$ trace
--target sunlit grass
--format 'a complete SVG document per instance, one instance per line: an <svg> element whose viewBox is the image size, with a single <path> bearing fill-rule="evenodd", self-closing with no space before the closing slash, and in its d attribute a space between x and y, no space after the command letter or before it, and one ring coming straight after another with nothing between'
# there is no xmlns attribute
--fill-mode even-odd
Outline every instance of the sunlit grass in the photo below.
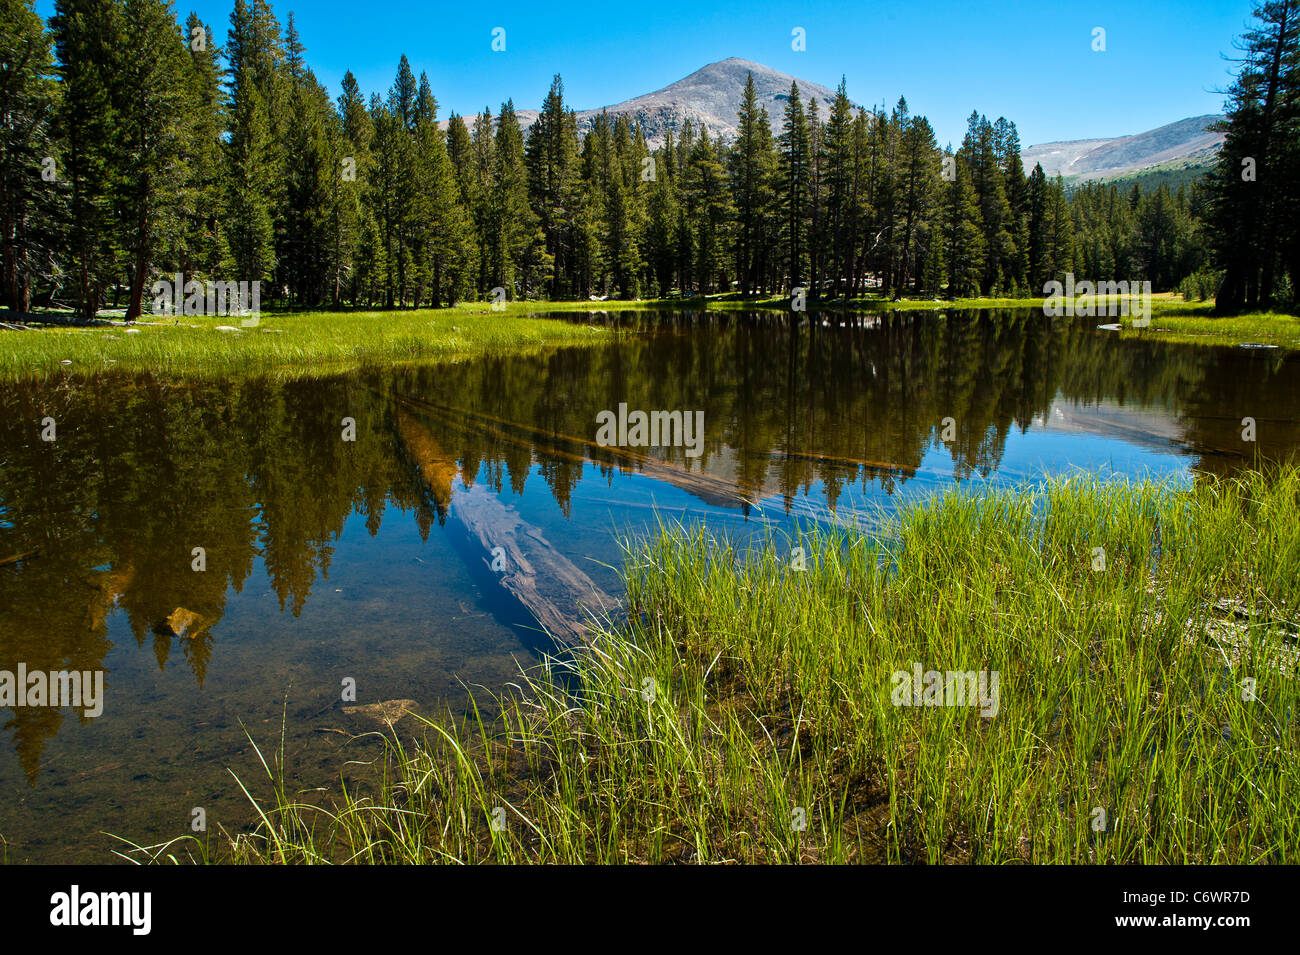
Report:
<svg viewBox="0 0 1300 955"><path fill-rule="evenodd" d="M1124 320L1125 330L1123 334L1158 338L1163 341L1199 344L1204 343L1236 345L1246 343L1264 344L1300 350L1300 317L1280 312L1258 312L1221 316L1213 314L1214 302L1184 302L1179 299L1172 298L1153 300L1153 319L1150 327L1132 330L1130 320Z"/></svg>
<svg viewBox="0 0 1300 955"><path fill-rule="evenodd" d="M265 780L249 787L261 821L228 839L212 858L244 862L898 862L1295 863L1300 842L1300 691L1294 671L1300 580L1300 470L1293 466L1196 484L1103 482L1086 476L976 496L952 490L877 523L875 532L824 529L741 552L699 528L671 527L629 549L625 570L631 618L567 663L552 661L500 696L502 719L429 722L421 742L393 733L375 785L308 802L284 789L285 765L262 763ZM927 670L996 671L1000 676L997 715L985 718L975 706L895 706L890 676L917 664ZM805 549L807 569L794 570L793 546Z"/></svg>
<svg viewBox="0 0 1300 955"><path fill-rule="evenodd" d="M16 381L70 373L89 374L110 370L207 377L256 372L302 377L328 374L372 364L387 364L468 355L500 349L608 341L609 330L529 316L529 305L511 304L499 312L479 303L450 309L368 312L263 314L256 326L244 327L238 317L179 317L147 316L131 328L120 323L89 327L46 326L26 331L0 331L0 380Z"/></svg>

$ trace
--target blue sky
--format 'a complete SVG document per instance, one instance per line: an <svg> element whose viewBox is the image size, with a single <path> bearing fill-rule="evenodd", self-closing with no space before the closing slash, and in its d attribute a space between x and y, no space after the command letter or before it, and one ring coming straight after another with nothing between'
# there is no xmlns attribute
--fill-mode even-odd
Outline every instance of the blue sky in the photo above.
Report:
<svg viewBox="0 0 1300 955"><path fill-rule="evenodd" d="M1178 0L1074 3L947 0L864 2L775 2L771 0L636 0L431 3L414 0L284 0L272 4L283 25L292 9L313 69L334 94L344 70L352 69L366 92L388 89L403 51L417 73L427 71L444 118L449 109L468 114L513 97L517 108L538 108L554 73L563 74L569 104L582 108L608 105L667 85L710 62L736 55L833 88L843 74L851 98L860 103L894 103L900 94L932 121L941 144L959 141L971 110L1015 120L1024 145L1066 138L1094 138L1138 132L1189 116L1219 111L1230 79L1226 55L1250 18L1251 0ZM181 17L194 9L224 37L233 0L177 0ZM490 50L494 27L506 28L506 52ZM806 51L791 50L792 28L806 30ZM1092 51L1093 28L1106 29L1106 52ZM38 10L49 16L54 0L38 0Z"/></svg>

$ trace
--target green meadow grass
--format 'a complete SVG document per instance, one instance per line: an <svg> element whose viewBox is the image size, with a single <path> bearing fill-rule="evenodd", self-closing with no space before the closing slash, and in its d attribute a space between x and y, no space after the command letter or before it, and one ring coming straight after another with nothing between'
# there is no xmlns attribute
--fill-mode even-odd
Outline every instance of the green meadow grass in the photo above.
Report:
<svg viewBox="0 0 1300 955"><path fill-rule="evenodd" d="M1131 319L1123 319L1124 336L1155 337L1165 341L1196 344L1226 344L1259 343L1300 350L1300 317L1280 312L1256 312L1225 316L1213 315L1214 302L1183 302L1179 300L1154 298L1152 325L1142 329L1131 329Z"/></svg>
<svg viewBox="0 0 1300 955"><path fill-rule="evenodd" d="M603 341L611 334L607 330L529 316L531 305L512 303L499 312L479 303L447 309L371 312L328 312L263 314L257 327L242 327L239 317L147 317L130 329L121 323L89 327L44 326L26 331L0 331L0 382L35 379L70 373L91 374L112 370L207 377L249 373L274 373L292 377L323 375L373 364L391 364L475 354L493 350ZM238 329L219 331L220 325Z"/></svg>
<svg viewBox="0 0 1300 955"><path fill-rule="evenodd" d="M249 784L259 823L214 845L177 841L141 854L240 862L485 862L1294 863L1300 859L1300 692L1294 670L1300 579L1300 468L1289 466L1191 485L1112 483L1085 476L977 496L952 490L877 523L874 530L825 529L742 552L696 528L669 527L626 553L629 618L566 662L551 659L497 698L501 719L447 720L397 726L373 786L347 786L326 800L288 791L283 756L261 763L267 779ZM895 706L892 673L925 670L998 672L998 709L990 719L973 706ZM789 555L795 545L805 548L807 569L794 570Z"/></svg>

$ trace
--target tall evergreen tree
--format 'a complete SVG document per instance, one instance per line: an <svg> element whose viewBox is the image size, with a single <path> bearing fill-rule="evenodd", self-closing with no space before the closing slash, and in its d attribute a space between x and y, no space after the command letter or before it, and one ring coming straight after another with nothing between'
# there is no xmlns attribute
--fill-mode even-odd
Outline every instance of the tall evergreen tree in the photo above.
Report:
<svg viewBox="0 0 1300 955"><path fill-rule="evenodd" d="M180 272L185 275L197 274L214 280L228 258L223 215L225 174L223 147L225 120L222 88L224 73L219 60L220 52L213 29L192 12L186 21L182 39L187 48L190 121L186 124L187 138L184 161L187 169L184 221L159 267L165 272Z"/></svg>
<svg viewBox="0 0 1300 955"><path fill-rule="evenodd" d="M269 107L265 93L270 81L265 77L266 63L274 58L270 39L266 35L266 22L246 0L235 0L226 49L228 67L226 111L230 128L226 146L226 190L227 242L235 273L241 281L264 281L270 278L276 264L274 212L281 179L274 151Z"/></svg>
<svg viewBox="0 0 1300 955"><path fill-rule="evenodd" d="M60 86L60 109L57 119L63 150L55 175L69 186L68 255L80 315L89 319L96 314L107 288L115 282L120 251L113 193L117 181L114 143L118 122L114 82L125 41L121 8L112 0L58 0L51 23L59 66Z"/></svg>
<svg viewBox="0 0 1300 955"><path fill-rule="evenodd" d="M192 98L188 57L170 0L124 0L123 25L125 35L131 37L132 55L123 57L114 81L119 149L114 192L129 268L129 296L125 317L128 322L142 315L145 290L155 251L161 242L168 242L184 225L184 196L186 189L186 150L193 137L189 127L199 106Z"/></svg>
<svg viewBox="0 0 1300 955"><path fill-rule="evenodd" d="M829 273L832 295L843 293L845 281L853 271L854 251L853 230L856 220L854 188L855 172L853 121L850 102L842 79L830 108L821 141L822 223L826 267Z"/></svg>
<svg viewBox="0 0 1300 955"><path fill-rule="evenodd" d="M694 262L692 267L697 289L702 294L727 290L728 226L733 210L724 167L706 130L702 129L694 144L685 173L684 195L695 246Z"/></svg>
<svg viewBox="0 0 1300 955"><path fill-rule="evenodd" d="M952 299L979 295L981 278L985 275L985 241L977 198L971 179L971 172L963 152L958 152L955 157L954 175L947 184L944 208L944 257L948 267L948 297Z"/></svg>
<svg viewBox="0 0 1300 955"><path fill-rule="evenodd" d="M780 156L779 171L781 179L780 202L781 207L785 270L791 287L804 285L808 277L808 250L807 246L811 165L810 135L797 84L792 83L784 114L782 132L778 139Z"/></svg>
<svg viewBox="0 0 1300 955"><path fill-rule="evenodd" d="M57 95L50 37L30 0L0 0L0 99L0 302L10 309L23 312L30 311L35 284L53 280L61 237L57 227L60 200L54 130L51 121ZM46 179L47 158L53 161L54 181Z"/></svg>
<svg viewBox="0 0 1300 955"><path fill-rule="evenodd" d="M548 292L555 299L574 296L579 290L579 224L582 201L579 174L579 139L575 113L564 104L562 78L556 74L537 118L530 129L525 155L529 198L544 239L546 254L553 265Z"/></svg>
<svg viewBox="0 0 1300 955"><path fill-rule="evenodd" d="M538 272L544 242L537 219L528 201L528 184L522 135L513 103L507 100L497 118L492 161L492 181L488 214L488 248L490 279L494 285L505 288L509 297L527 297L531 282Z"/></svg>
<svg viewBox="0 0 1300 955"><path fill-rule="evenodd" d="M1300 155L1300 2L1296 0L1265 0L1254 8L1255 23L1241 40L1242 54L1226 111L1226 137L1211 180L1211 219L1216 258L1225 272L1215 305L1222 311L1264 306L1274 302L1282 272L1288 269L1294 286L1300 278L1300 241L1291 225L1300 209L1300 190L1294 174Z"/></svg>
<svg viewBox="0 0 1300 955"><path fill-rule="evenodd" d="M736 213L735 271L742 295L749 295L760 280L762 261L762 237L768 215L766 205L769 189L770 166L767 155L770 151L770 132L765 114L759 106L752 71L747 77L738 118L737 140L730 154L730 186Z"/></svg>
<svg viewBox="0 0 1300 955"><path fill-rule="evenodd" d="M898 200L895 216L894 238L898 249L895 282L897 288L904 288L910 283L919 292L925 271L925 262L937 237L926 227L933 216L940 178L940 159L932 128L924 117L908 115L905 100L900 100L899 119L894 125L899 137L898 164Z"/></svg>

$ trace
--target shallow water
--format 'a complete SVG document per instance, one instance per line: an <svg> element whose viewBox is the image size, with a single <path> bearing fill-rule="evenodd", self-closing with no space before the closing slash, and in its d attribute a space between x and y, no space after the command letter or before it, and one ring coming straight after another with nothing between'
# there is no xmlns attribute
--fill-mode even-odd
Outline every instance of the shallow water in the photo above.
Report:
<svg viewBox="0 0 1300 955"><path fill-rule="evenodd" d="M0 559L28 555L0 567L0 668L105 670L103 715L87 720L67 708L9 708L0 747L0 831L9 861L113 861L114 832L146 844L186 833L196 806L205 809L209 830L246 826L251 813L231 771L261 796L268 791L247 731L269 756L282 745L294 784L336 790L346 760L374 757L375 742L345 736L379 727L339 699L344 679L355 679L357 703L412 699L422 714L466 714L466 687L500 688L554 645L493 568L492 535L505 532L617 600L620 540L665 520L698 520L739 537L922 497L957 482L1015 484L1080 468L1108 475L1187 478L1293 453L1300 442L1300 354L1125 340L1086 321L1053 320L1025 312L879 317L811 314L794 330L778 316L622 313L590 317L627 331L613 344L294 382L177 383L133 375L0 387ZM630 409L704 411L704 440L699 458L678 447L638 454L597 446L597 415L624 402ZM41 441L41 420L57 421L56 441ZM1245 416L1256 420L1257 441L1241 440ZM355 420L355 441L343 441L343 418ZM207 569L193 570L194 547L203 547Z"/></svg>

